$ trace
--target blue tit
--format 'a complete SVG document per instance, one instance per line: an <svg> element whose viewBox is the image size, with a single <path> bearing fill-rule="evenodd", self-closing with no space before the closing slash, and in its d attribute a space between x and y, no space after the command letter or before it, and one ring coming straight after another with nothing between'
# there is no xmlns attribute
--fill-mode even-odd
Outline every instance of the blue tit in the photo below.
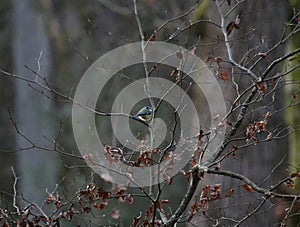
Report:
<svg viewBox="0 0 300 227"><path fill-rule="evenodd" d="M148 106L143 107L140 111L139 109L138 113L133 116L136 119L138 119L146 122L151 120L153 115L153 111L152 107Z"/></svg>

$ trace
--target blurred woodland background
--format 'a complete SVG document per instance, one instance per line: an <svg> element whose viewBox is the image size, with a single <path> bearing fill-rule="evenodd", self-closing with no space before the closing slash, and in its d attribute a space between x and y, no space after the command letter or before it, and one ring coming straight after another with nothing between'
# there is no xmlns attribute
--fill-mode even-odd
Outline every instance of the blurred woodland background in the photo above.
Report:
<svg viewBox="0 0 300 227"><path fill-rule="evenodd" d="M25 207L28 203L38 204L46 212L52 212L49 195L60 196L65 204L61 209L70 210L70 206L80 206L73 203L79 192L85 190L90 183L108 190L119 190L118 186L111 184L95 174L80 157L73 135L71 121L72 102L61 97L56 91L67 97L73 97L75 89L86 69L98 58L105 53L122 45L141 40L134 13L133 0L83 0L73 1L69 0L8 0L0 3L0 95L0 224L6 223L5 213L9 211L17 213L13 201L17 193L19 207ZM299 68L289 73L276 89L276 93L254 103L246 117L243 127L232 139L237 141L234 146L244 146L242 155L226 159L222 163L222 168L243 174L261 186L268 187L274 185L290 171L297 172L300 164L299 142L300 104L288 109L284 107L291 102L291 96L299 101ZM267 0L237 1L222 1L222 10L229 13L226 22L234 21L240 15L239 29L233 29L231 36L232 57L242 64L255 61L253 53L265 53L281 41L286 27L287 33L292 31L293 27L286 24L299 24L293 35L280 44L257 64L253 71L258 74L275 59L300 47L299 18L299 0ZM220 16L214 0L171 1L139 0L137 4L145 39L149 39L156 29L164 25L157 33L155 40L168 42L194 50L197 55L209 64L211 59L226 58L227 51L223 41L222 31L214 24L220 24ZM212 211L220 213L220 226L234 226L229 217L236 220L251 213L252 209L259 206L260 210L246 221L245 227L255 225L264 226L279 226L285 215L285 209L289 203L269 201L260 206L262 196L254 196L240 187L241 182L229 177L212 175L205 178L204 182L211 185L221 183L224 189L235 188L234 196L216 203ZM111 201L107 209L99 209L62 220L61 226L106 226L110 225L129 226L140 213L144 213L148 206L138 189L132 189L130 193L135 196L133 205L128 202ZM268 123L268 128L277 128L279 139L247 146L244 139L244 132L249 123L265 115L268 111L276 113ZM220 63L222 69L216 69L216 76L223 89L229 110L236 95L232 79L230 64L224 61ZM110 112L115 93L131 82L125 77L117 77L112 80L99 101L99 109L104 112ZM161 196L168 198L170 209L176 209L187 189L188 183L184 177L171 185L166 185ZM189 224L197 226L217 226L216 218L199 212ZM106 118L101 117L96 121L107 144L113 142L113 134ZM241 93L251 85L251 77L235 77ZM36 74L44 76L53 90L49 90L25 80L40 80ZM144 77L138 68L124 70L124 74L136 79ZM193 100L200 110L204 101L191 91ZM284 69L285 64L279 64L271 71L274 75ZM283 187L279 189L281 193L292 193L290 188ZM299 194L299 186L296 181L292 194ZM296 226L299 219L294 218L289 222L289 226ZM228 117L228 123L237 117L237 112ZM9 72L18 76L12 77L2 72ZM295 62L299 65L299 53ZM40 82L47 87L45 80ZM292 61L288 64L296 64Z"/></svg>

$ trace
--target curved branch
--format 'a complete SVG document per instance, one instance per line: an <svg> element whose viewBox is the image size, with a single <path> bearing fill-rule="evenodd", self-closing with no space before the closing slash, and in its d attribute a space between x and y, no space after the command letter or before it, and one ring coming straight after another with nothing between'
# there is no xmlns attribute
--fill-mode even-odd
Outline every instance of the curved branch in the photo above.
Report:
<svg viewBox="0 0 300 227"><path fill-rule="evenodd" d="M226 176L233 178L238 179L251 186L255 191L263 194L268 197L274 197L288 199L296 199L294 198L300 199L300 195L290 194L284 194L273 192L272 189L269 190L258 186L251 180L245 176L244 175L233 172L227 170L223 170L207 169L207 173L215 174L219 175Z"/></svg>
<svg viewBox="0 0 300 227"><path fill-rule="evenodd" d="M186 194L182 200L179 206L175 212L168 221L169 222L165 223L165 226L173 226L179 219L185 210L192 198L197 188L200 178L198 172L199 172L199 168L194 168L192 172L190 174L190 179L191 179L188 190Z"/></svg>

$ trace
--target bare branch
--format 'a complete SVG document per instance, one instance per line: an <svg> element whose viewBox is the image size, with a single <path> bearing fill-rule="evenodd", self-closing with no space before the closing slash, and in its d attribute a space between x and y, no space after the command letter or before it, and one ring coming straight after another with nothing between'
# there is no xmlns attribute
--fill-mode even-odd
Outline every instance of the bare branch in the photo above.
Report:
<svg viewBox="0 0 300 227"><path fill-rule="evenodd" d="M220 170L210 169L211 168L207 169L207 173L215 174L220 175L231 177L237 179L238 179L249 185L256 191L266 196L267 197L273 197L289 199L294 199L295 197L298 199L300 199L300 195L286 194L277 193L272 191L274 189L268 189L262 188L255 184L255 183L245 176L241 174L240 174L225 170Z"/></svg>
<svg viewBox="0 0 300 227"><path fill-rule="evenodd" d="M221 18L221 27L224 37L228 55L230 63L243 71L247 72L255 81L261 81L261 78L254 74L250 69L243 66L236 62L233 58L232 52L230 44L230 42L226 28L225 23L225 19L222 13L220 4L219 0L216 0L216 4L219 12L219 14Z"/></svg>
<svg viewBox="0 0 300 227"><path fill-rule="evenodd" d="M191 170L190 177L190 181L187 193L185 195L180 204L173 215L171 217L165 225L168 226L172 226L179 220L181 216L184 212L188 205L191 200L192 199L197 187L200 180L199 173L197 172L199 172L198 168L194 168L192 172Z"/></svg>
<svg viewBox="0 0 300 227"><path fill-rule="evenodd" d="M17 205L17 189L16 189L18 178L16 175L13 167L11 167L11 170L13 174L14 178L13 191L14 191L13 198L13 206L17 211L18 215L21 215L20 210L20 209Z"/></svg>

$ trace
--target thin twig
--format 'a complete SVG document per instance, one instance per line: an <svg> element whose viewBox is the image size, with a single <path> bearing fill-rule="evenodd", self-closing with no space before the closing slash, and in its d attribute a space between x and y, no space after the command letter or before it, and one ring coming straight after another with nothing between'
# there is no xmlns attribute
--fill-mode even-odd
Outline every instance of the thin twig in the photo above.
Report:
<svg viewBox="0 0 300 227"><path fill-rule="evenodd" d="M18 215L21 215L20 210L20 209L17 205L17 188L16 190L17 185L18 177L17 177L13 167L11 165L11 170L13 174L14 178L13 189L14 194L13 192L13 206L17 211Z"/></svg>
<svg viewBox="0 0 300 227"><path fill-rule="evenodd" d="M219 12L220 18L221 16L221 29L224 36L226 48L227 48L228 57L230 61L231 64L237 67L243 71L247 72L255 81L261 81L261 78L260 78L256 75L248 68L245 67L238 63L233 59L232 50L230 46L230 42L227 31L226 32L225 19L222 13L220 5L219 0L216 0L216 4Z"/></svg>
<svg viewBox="0 0 300 227"><path fill-rule="evenodd" d="M257 213L257 212L263 205L267 200L265 197L262 197L262 200L258 206L253 210L241 219L238 223L233 226L236 227L243 223L244 222L249 218L255 214Z"/></svg>

